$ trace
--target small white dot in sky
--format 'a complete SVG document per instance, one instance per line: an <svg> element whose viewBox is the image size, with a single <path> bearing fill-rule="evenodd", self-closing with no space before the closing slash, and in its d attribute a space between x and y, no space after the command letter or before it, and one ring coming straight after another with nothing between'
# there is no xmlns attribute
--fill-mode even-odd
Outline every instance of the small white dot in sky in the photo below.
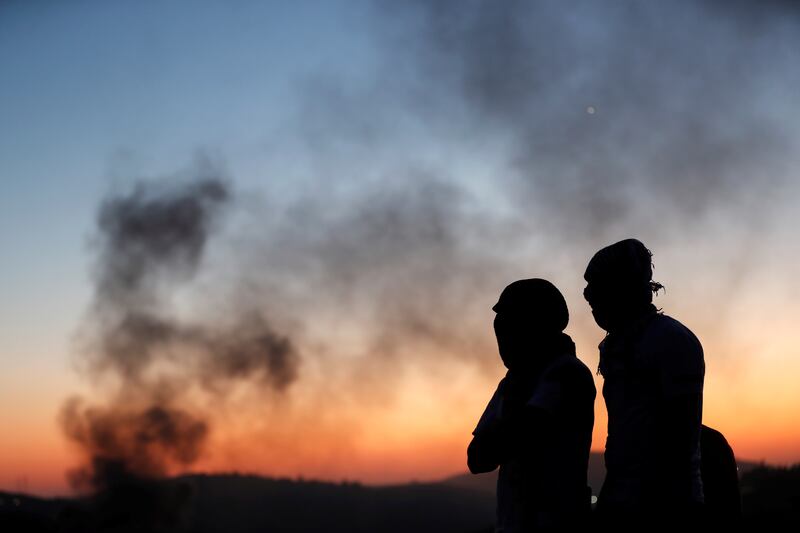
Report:
<svg viewBox="0 0 800 533"><path fill-rule="evenodd" d="M596 108L595 107L590 105L586 107L586 113L590 114L591 115L595 114L596 110Z"/></svg>

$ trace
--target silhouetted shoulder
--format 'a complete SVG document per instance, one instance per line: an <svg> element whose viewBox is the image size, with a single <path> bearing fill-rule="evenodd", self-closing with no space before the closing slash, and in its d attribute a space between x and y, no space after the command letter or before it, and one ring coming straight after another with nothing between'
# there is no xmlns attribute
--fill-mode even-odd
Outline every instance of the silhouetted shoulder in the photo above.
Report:
<svg viewBox="0 0 800 533"><path fill-rule="evenodd" d="M699 347L699 341L692 331L683 324L671 316L663 314L656 314L647 326L646 331L648 337L651 341L660 342L665 342L673 344L678 343L684 343L686 346L695 345Z"/></svg>
<svg viewBox="0 0 800 533"><path fill-rule="evenodd" d="M552 378L557 380L572 388L591 390L592 396L596 393L592 371L577 357L563 357L553 365L551 370Z"/></svg>
<svg viewBox="0 0 800 533"><path fill-rule="evenodd" d="M642 363L656 373L659 378L663 393L668 395L692 393L702 393L703 380L705 368L702 345L692 331L677 320L667 315L656 315L643 333L639 347L639 353L643 359Z"/></svg>
<svg viewBox="0 0 800 533"><path fill-rule="evenodd" d="M538 386L528 405L553 413L585 400L593 401L596 395L596 391L592 374L586 365L575 356L565 356L557 359L544 373Z"/></svg>

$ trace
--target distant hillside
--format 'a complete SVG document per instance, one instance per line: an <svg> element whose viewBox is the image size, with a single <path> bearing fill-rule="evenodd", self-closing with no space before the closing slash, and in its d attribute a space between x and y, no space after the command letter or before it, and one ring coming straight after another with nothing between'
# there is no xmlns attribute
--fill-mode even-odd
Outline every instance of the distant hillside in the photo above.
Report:
<svg viewBox="0 0 800 533"><path fill-rule="evenodd" d="M41 499L18 494L0 493L0 532L119 533L134 531L212 533L279 532L354 532L475 533L492 531L494 519L494 485L496 474L473 476L466 474L435 483L424 483L382 487L373 487L352 483L340 484L234 475L192 475L151 483L131 483L89 499ZM741 466L745 525L752 531L762 530L762 526L800 525L800 468L774 468L743 462ZM592 454L590 476L598 486L602 479L601 454Z"/></svg>
<svg viewBox="0 0 800 533"><path fill-rule="evenodd" d="M268 532L384 532L388 533L429 532L475 533L492 531L494 519L494 495L439 483L373 487L350 483L339 484L233 475L190 475L161 482L121 487L111 494L103 494L91 500L48 500L0 492L0 532L81 532L104 531L121 533L131 531L221 533Z"/></svg>
<svg viewBox="0 0 800 533"><path fill-rule="evenodd" d="M494 521L494 500L481 493L441 484L414 484L384 487L369 487L356 484L336 484L267 479L255 477L225 476L192 476L187 479L196 490L193 518L194 531L275 531L420 532L476 532L490 529Z"/></svg>

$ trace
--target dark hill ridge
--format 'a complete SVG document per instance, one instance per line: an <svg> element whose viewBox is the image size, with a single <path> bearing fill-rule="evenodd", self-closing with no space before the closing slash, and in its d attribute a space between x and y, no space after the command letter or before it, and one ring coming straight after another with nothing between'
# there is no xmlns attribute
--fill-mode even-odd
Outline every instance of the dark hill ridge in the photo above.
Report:
<svg viewBox="0 0 800 533"><path fill-rule="evenodd" d="M494 499L492 494L435 483L424 483L379 487L350 483L339 484L309 481L298 481L232 474L228 475L190 475L148 484L118 489L116 494L104 494L92 499L43 499L0 492L0 532L55 531L84 532L173 531L205 533L274 532L446 532L461 533L491 531L494 518Z"/></svg>
<svg viewBox="0 0 800 533"><path fill-rule="evenodd" d="M338 484L276 480L247 476L191 476L186 478L195 489L193 523L197 531L367 531L404 532L445 531L458 532L479 531L491 527L494 517L493 499L483 493L438 483L372 487L352 483Z"/></svg>
<svg viewBox="0 0 800 533"><path fill-rule="evenodd" d="M0 532L83 532L104 531L121 533L131 531L174 532L357 532L474 533L491 531L494 518L494 475L458 476L439 482L376 487L352 483L333 483L266 478L257 476L229 474L225 475L189 475L157 482L132 484L93 498L77 499L45 499L0 492ZM761 525L799 524L800 467L785 469L742 463L745 524L755 531ZM591 463L597 465L601 455L594 454Z"/></svg>

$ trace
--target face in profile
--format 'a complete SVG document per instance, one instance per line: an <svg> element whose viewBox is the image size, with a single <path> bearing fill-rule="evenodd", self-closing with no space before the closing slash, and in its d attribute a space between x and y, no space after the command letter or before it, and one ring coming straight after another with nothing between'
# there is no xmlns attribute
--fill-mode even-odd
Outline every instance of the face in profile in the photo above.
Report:
<svg viewBox="0 0 800 533"><path fill-rule="evenodd" d="M565 329L569 321L569 313L563 296L553 284L546 280L538 278L516 280L508 286L502 292L498 301L492 308L495 312L494 328L498 344L499 352L505 366L510 369L531 370L537 366L536 355L538 346L558 335Z"/></svg>
<svg viewBox="0 0 800 533"><path fill-rule="evenodd" d="M647 308L652 300L648 286L641 286L613 276L604 277L586 274L587 285L584 290L584 296L591 308L593 316L599 327L608 332L624 327L626 323L636 319L643 310Z"/></svg>
<svg viewBox="0 0 800 533"><path fill-rule="evenodd" d="M584 276L587 278L587 284L584 290L584 297L590 305L594 319L598 326L606 331L612 329L615 322L615 316L618 314L616 300L614 296L614 292L608 283L605 283L601 280Z"/></svg>
<svg viewBox="0 0 800 533"><path fill-rule="evenodd" d="M525 325L520 319L512 314L500 312L495 316L494 323L494 329L497 340L499 353L505 367L510 370L522 366L526 352L527 338L530 334Z"/></svg>
<svg viewBox="0 0 800 533"><path fill-rule="evenodd" d="M593 256L586 269L584 278L587 282L583 295L591 307L596 324L606 331L611 331L621 327L638 316L651 305L653 287L660 288L660 284L652 282L651 252L637 239L625 239L602 249Z"/></svg>

